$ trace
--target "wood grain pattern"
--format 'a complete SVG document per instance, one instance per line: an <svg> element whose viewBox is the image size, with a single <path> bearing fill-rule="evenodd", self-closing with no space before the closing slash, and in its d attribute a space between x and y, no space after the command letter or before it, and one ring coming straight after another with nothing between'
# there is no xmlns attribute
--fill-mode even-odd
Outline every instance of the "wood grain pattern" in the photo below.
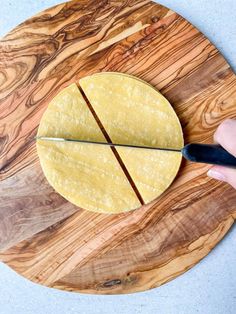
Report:
<svg viewBox="0 0 236 314"><path fill-rule="evenodd" d="M49 102L62 88L86 75L102 71L119 71L135 75L145 80L160 90L172 104L180 119L186 141L211 142L213 133L221 121L227 117L235 117L236 93L236 77L225 60L214 46L193 26L177 14L157 4L144 0L135 1L81 0L62 4L41 13L20 25L0 41L0 190L0 259L25 277L35 282L55 288L92 293L110 294L140 291L158 286L172 279L192 267L212 249L228 231L236 217L236 192L226 184L215 181L206 177L207 165L183 162L178 176L173 185L160 197L152 203L132 212L116 215L97 214L78 209L53 191L46 181L42 173L32 138L36 133L40 119Z"/></svg>

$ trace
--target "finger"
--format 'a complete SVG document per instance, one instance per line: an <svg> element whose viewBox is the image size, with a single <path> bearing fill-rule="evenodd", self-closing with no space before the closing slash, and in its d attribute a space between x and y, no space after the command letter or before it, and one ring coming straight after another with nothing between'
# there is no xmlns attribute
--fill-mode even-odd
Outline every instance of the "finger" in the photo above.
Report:
<svg viewBox="0 0 236 314"><path fill-rule="evenodd" d="M214 135L214 141L218 143L223 147L230 153L235 156L236 156L236 120L230 119L228 119L226 120L220 124L216 131Z"/></svg>
<svg viewBox="0 0 236 314"><path fill-rule="evenodd" d="M236 189L236 169L229 168L220 166L214 166L209 170L207 174L208 176L218 180L223 181L228 183Z"/></svg>

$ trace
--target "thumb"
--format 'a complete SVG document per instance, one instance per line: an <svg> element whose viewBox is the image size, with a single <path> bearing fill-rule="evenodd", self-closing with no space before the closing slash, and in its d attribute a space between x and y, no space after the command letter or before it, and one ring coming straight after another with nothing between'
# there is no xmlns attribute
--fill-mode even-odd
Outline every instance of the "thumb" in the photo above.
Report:
<svg viewBox="0 0 236 314"><path fill-rule="evenodd" d="M229 168L220 166L214 166L209 170L207 174L208 176L218 180L223 181L228 183L236 189L236 169Z"/></svg>

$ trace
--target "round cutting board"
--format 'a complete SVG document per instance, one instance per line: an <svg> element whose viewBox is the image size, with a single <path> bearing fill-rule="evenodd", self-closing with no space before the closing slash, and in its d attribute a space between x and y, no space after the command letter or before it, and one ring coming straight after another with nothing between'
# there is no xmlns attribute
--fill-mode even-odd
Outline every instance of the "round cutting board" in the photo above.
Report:
<svg viewBox="0 0 236 314"><path fill-rule="evenodd" d="M169 100L180 119L186 143L191 142L210 143L215 130L222 120L228 117L235 117L236 95L236 78L229 65L214 46L192 25L176 13L160 5L146 0L108 1L81 0L58 5L37 15L18 26L0 41L0 179L0 260L25 277L37 283L66 290L90 293L111 294L136 292L156 287L174 278L189 269L205 256L222 239L234 222L236 215L236 192L229 185L210 179L205 174L210 166L183 161L178 175L171 187L159 198L135 211L116 215L96 214L76 207L57 194L46 181L39 163L34 139L41 118L49 102L61 89L87 75L103 71L117 71L134 75L156 87Z"/></svg>

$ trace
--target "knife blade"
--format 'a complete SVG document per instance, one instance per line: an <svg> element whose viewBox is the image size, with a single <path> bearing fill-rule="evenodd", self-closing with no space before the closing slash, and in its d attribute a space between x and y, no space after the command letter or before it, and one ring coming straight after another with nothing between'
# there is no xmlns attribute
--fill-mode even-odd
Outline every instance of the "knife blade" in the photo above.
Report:
<svg viewBox="0 0 236 314"><path fill-rule="evenodd" d="M137 148L142 149L159 150L166 151L181 152L181 149L169 148L154 147L135 145L125 144L113 143L105 142L93 141L77 139L62 138L50 137L46 137L40 136L35 138L37 139L36 140L56 141L59 142L74 142L99 145L114 147L118 147Z"/></svg>

